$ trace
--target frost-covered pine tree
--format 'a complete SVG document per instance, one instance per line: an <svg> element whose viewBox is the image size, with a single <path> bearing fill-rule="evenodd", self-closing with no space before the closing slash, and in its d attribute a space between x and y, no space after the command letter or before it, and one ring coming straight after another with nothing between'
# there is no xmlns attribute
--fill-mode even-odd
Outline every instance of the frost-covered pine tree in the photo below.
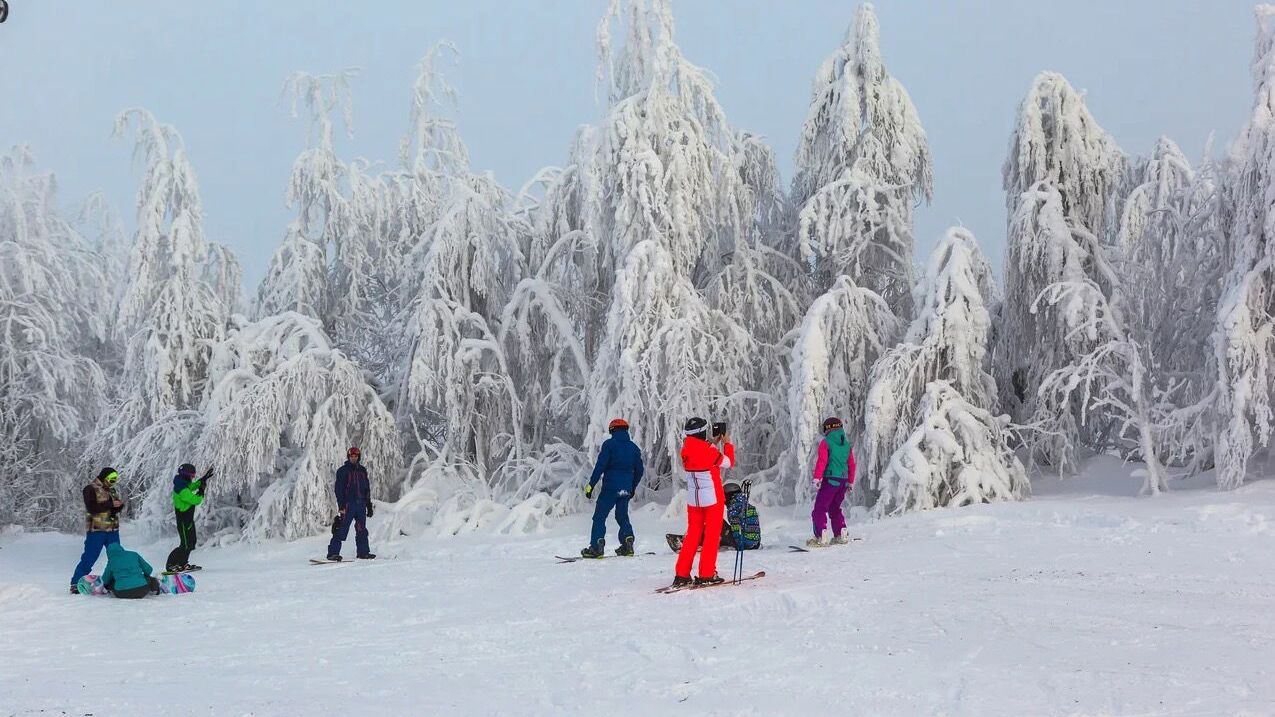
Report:
<svg viewBox="0 0 1275 717"><path fill-rule="evenodd" d="M785 503L789 497L800 503L809 499L810 483L822 419L832 415L841 417L850 434L856 436L861 433L872 365L901 337L903 325L880 296L868 289L856 286L848 276L841 276L831 289L819 296L806 312L791 351L787 405L789 420L790 443L781 462L786 480L784 489L771 499ZM788 495L787 485L792 487L792 494Z"/></svg>
<svg viewBox="0 0 1275 717"><path fill-rule="evenodd" d="M1245 481L1251 459L1268 447L1275 417L1272 404L1274 374L1271 357L1275 354L1275 236L1275 126L1275 5L1259 5L1256 9L1258 32L1252 69L1255 96L1250 118L1233 147L1234 179L1233 196L1234 216L1229 225L1233 245L1231 262L1217 314L1215 353L1220 428L1216 437L1215 456L1217 483L1223 489L1237 488Z"/></svg>
<svg viewBox="0 0 1275 717"><path fill-rule="evenodd" d="M1103 247L1113 245L1116 202L1113 197L1122 185L1125 157L1084 106L1083 98L1056 72L1038 75L1021 107L1003 171L1009 217L1008 244L1005 265L1005 291L994 364L1003 408L1022 423L1036 411L1035 390L1050 372L1069 365L1089 347L1077 345L1057 316L1036 312L1037 297L1049 286L1062 281L1104 280L1094 275L1095 258L1074 238L1077 231L1096 238ZM1078 405L1064 415L1050 417L1056 428L1069 437L1043 453L1048 462L1072 465L1080 425Z"/></svg>
<svg viewBox="0 0 1275 717"><path fill-rule="evenodd" d="M105 377L92 354L108 337L98 302L108 284L99 269L101 258L58 211L54 176L37 172L29 149L21 146L0 158L0 466L4 466L0 487L0 523L69 527L79 514L73 488L76 481L75 462L84 446L82 439L104 408Z"/></svg>
<svg viewBox="0 0 1275 717"><path fill-rule="evenodd" d="M932 253L925 277L916 288L917 316L910 325L904 343L890 350L872 369L872 387L868 395L861 462L868 489L875 494L875 514L884 515L931 508L1022 498L1029 492L1025 471L1010 445L1009 416L995 415L996 389L987 358L991 323L987 305L994 292L991 271L970 231L951 228Z"/></svg>
<svg viewBox="0 0 1275 717"><path fill-rule="evenodd" d="M913 283L913 205L921 199L930 200L932 189L932 162L926 135L906 89L887 72L880 49L879 26L871 3L861 5L841 47L826 59L814 79L812 97L797 153L791 200L799 212L797 234L800 258L812 266L813 292L822 292L843 274L881 295L899 316L909 316Z"/></svg>

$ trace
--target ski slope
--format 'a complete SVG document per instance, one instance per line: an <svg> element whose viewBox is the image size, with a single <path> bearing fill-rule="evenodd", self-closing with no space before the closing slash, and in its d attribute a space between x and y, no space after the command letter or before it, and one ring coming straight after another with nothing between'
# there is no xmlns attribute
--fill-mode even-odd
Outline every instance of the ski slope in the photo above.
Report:
<svg viewBox="0 0 1275 717"><path fill-rule="evenodd" d="M782 547L805 538L805 519L790 509L761 508L765 543L773 549L745 555L746 571L766 570L768 577L743 585L657 596L653 590L671 580L673 560L662 534L681 529L652 504L635 511L640 546L656 556L556 565L553 554L574 555L586 540L588 516L572 516L543 534L373 542L384 560L327 566L306 563L323 552L322 540L200 549L197 594L131 601L65 595L81 540L75 535L7 533L0 537L0 715L141 715L180 712L196 715L1090 715L1275 715L1275 481L1258 481L1230 494L1184 485L1161 499L1131 497L1140 481L1107 460L1087 478L1039 483L1030 502L946 510L851 526L861 543L792 555ZM157 565L170 547L167 540L141 550ZM726 553L720 567L729 574L733 554Z"/></svg>

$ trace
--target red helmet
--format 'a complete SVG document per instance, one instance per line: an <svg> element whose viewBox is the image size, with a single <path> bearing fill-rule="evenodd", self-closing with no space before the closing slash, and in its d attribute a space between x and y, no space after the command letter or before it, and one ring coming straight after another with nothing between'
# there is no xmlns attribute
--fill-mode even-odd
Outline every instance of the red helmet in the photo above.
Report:
<svg viewBox="0 0 1275 717"><path fill-rule="evenodd" d="M618 430L626 430L629 428L629 424L623 418L615 418L610 421L608 425L608 432L612 433Z"/></svg>
<svg viewBox="0 0 1275 717"><path fill-rule="evenodd" d="M356 446L350 446L347 451L347 457L360 457L361 455L360 449Z"/></svg>

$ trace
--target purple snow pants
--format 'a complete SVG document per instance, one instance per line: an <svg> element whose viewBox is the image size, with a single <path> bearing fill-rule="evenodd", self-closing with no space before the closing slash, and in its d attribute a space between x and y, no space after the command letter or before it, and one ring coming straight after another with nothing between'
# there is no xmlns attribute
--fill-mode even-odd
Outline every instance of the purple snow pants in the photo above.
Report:
<svg viewBox="0 0 1275 717"><path fill-rule="evenodd" d="M834 535L841 535L847 525L841 507L849 487L849 483L843 479L841 486L832 486L826 478L822 483L815 499L812 515L814 534L817 539L821 537L827 524L830 515L831 525Z"/></svg>

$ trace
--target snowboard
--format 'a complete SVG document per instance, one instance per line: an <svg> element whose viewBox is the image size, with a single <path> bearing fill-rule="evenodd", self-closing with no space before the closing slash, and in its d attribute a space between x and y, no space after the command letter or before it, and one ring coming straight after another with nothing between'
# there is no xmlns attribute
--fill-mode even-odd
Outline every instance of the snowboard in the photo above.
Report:
<svg viewBox="0 0 1275 717"><path fill-rule="evenodd" d="M559 564L575 562L585 560L601 560L610 558L629 557L635 557L645 555L655 555L655 552L641 552L631 556L623 556L612 554L606 555L596 558L589 558L587 559L582 556L577 556L571 557L554 555L559 562Z"/></svg>
<svg viewBox="0 0 1275 717"><path fill-rule="evenodd" d="M309 559L309 562L313 565L346 564L352 564L358 562L364 563L375 562L394 559L392 558L378 557L373 559L359 559L355 558L338 561L323 559Z"/></svg>
<svg viewBox="0 0 1275 717"><path fill-rule="evenodd" d="M836 545L829 543L822 544L815 548L811 546L804 546L792 545L788 546L791 552L809 552L813 549L819 549L833 547L837 547ZM858 542L864 539L860 537L851 537L849 542Z"/></svg>
<svg viewBox="0 0 1275 717"><path fill-rule="evenodd" d="M668 594L688 590L700 590L737 584L729 579L721 583L706 585L697 585L691 584L676 587L671 585L656 589L654 592L661 594ZM758 579L766 575L765 571L759 571L757 573L741 578L740 582Z"/></svg>
<svg viewBox="0 0 1275 717"><path fill-rule="evenodd" d="M194 592L195 588L195 581L192 575L185 573L165 574L158 578L161 594L180 594ZM102 584L100 576L95 574L90 574L80 579L77 584L77 588L80 593L86 595L105 596L110 594Z"/></svg>
<svg viewBox="0 0 1275 717"><path fill-rule="evenodd" d="M186 570L166 570L162 572L162 575L171 576L173 575L184 574L204 569L200 566L197 566L193 568Z"/></svg>

